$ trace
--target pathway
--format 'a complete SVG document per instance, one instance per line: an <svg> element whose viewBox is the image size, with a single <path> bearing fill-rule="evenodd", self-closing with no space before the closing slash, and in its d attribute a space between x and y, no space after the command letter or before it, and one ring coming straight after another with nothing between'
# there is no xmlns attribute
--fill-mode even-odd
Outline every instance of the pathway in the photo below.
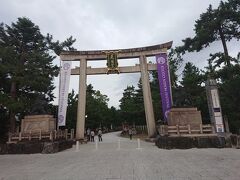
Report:
<svg viewBox="0 0 240 180"><path fill-rule="evenodd" d="M118 137L116 133L103 134L103 142L98 144L98 150L96 150L95 143L89 143L85 145L80 145L78 153L74 148L55 154L43 154L21 155L0 155L0 180L87 180L187 180L240 180L240 149L200 149L178 150L168 150L158 149L154 144L141 141L142 150L137 150L137 141ZM120 139L120 151L118 148L118 139Z"/></svg>

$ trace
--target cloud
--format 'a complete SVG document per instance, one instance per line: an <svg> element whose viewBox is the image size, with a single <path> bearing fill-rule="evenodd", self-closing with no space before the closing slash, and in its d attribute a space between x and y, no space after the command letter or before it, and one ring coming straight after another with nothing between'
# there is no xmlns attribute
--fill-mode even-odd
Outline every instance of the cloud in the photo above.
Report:
<svg viewBox="0 0 240 180"><path fill-rule="evenodd" d="M170 0L166 1L160 0L123 0L119 1L107 0L49 0L26 0L22 1L16 0L0 0L0 21L9 24L16 21L18 17L24 16L30 18L33 22L39 26L43 34L49 33L53 35L55 39L62 41L71 35L78 40L75 45L78 50L109 49L139 47L157 44L173 40L173 46L180 45L182 39L193 35L193 30L195 21L199 16L211 4L215 7L219 4L220 0L210 0L206 1L198 0L187 0L183 1L175 0ZM98 89L110 97L110 105L118 106L121 95L126 86L132 84L136 85L141 74L125 74L123 75L95 76L88 77L88 83L92 83L95 89ZM203 67L210 51L205 50L195 55L188 55L186 59L192 61L200 67ZM70 89L78 90L78 76L71 77ZM97 62L92 62L87 64L93 66L105 66L105 62L100 64ZM123 63L125 65L134 65L131 63L136 63L136 60L129 60ZM232 46L231 53L236 54L236 41ZM213 45L211 50L220 49L219 45ZM55 90L55 96L58 96L58 87ZM54 62L59 65L59 59L56 59ZM73 63L73 66L77 66L80 63ZM58 85L57 78L55 82L56 88Z"/></svg>

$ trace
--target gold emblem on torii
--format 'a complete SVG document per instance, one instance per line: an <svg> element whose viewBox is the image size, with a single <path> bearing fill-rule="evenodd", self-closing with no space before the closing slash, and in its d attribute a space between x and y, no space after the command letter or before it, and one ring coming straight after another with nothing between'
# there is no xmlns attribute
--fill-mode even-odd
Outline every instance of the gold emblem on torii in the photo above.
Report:
<svg viewBox="0 0 240 180"><path fill-rule="evenodd" d="M118 65L118 52L120 51L105 51L104 53L106 54L107 64L106 63L107 67L107 72L105 73L109 74L118 73L118 74L120 73Z"/></svg>

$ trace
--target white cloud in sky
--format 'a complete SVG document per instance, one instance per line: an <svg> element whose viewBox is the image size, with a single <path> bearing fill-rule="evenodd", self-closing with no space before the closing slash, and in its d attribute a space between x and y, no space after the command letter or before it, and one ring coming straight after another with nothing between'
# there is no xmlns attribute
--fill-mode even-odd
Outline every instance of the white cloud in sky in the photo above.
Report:
<svg viewBox="0 0 240 180"><path fill-rule="evenodd" d="M198 0L187 0L183 1L175 0L170 0L166 1L160 0L122 0L120 1L114 0L37 0L0 0L0 21L9 24L16 21L18 17L27 17L40 27L42 33L45 34L49 33L53 35L54 39L62 41L72 35L77 40L74 46L79 50L108 49L139 47L152 45L162 43L173 40L173 46L181 45L181 40L194 35L193 31L195 20L198 20L200 14L205 11L211 3L214 8L218 6L220 0L210 0L206 1ZM91 83L94 87L110 98L109 105L117 107L123 91L127 85L136 85L140 77L140 73L135 74L107 75L92 76L88 76L87 83ZM186 61L191 61L201 68L205 66L210 52L215 51L223 51L220 42L213 44L210 48L198 53L192 53L186 56ZM78 77L72 75L69 92L73 89L78 92ZM236 43L239 43L235 41L229 44L229 53L236 56L238 51ZM139 62L135 59L133 60L127 60L123 62L119 62L120 65L133 65ZM105 62L89 62L87 66L105 66ZM74 62L72 67L80 65L78 62ZM54 62L59 65L59 57ZM58 87L54 91L57 98ZM58 79L55 79L55 85L58 86Z"/></svg>

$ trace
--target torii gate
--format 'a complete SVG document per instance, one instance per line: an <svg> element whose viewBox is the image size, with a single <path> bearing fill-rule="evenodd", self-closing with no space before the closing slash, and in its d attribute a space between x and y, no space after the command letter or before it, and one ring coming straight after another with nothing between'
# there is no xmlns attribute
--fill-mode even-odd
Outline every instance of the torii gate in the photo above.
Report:
<svg viewBox="0 0 240 180"><path fill-rule="evenodd" d="M95 68L87 67L87 61L96 60L106 60L106 52L117 52L118 59L122 59L139 58L140 64L134 66L130 66L118 67L118 73L130 73L141 72L141 77L143 90L144 104L146 120L148 132L148 136L151 137L155 135L156 133L155 121L150 87L148 71L157 70L157 64L148 64L146 58L148 57L157 55L161 53L166 53L167 55L167 50L171 48L172 44L172 41L165 43L156 45L137 48L122 49L108 50L102 50L80 51L65 51L60 54L60 60L65 61L80 61L80 67L75 68L71 70L71 75L79 75L79 92L78 107L77 116L76 135L76 139L84 139L85 123L85 119L86 97L86 75L94 75L107 74L109 68L105 67L99 68Z"/></svg>

